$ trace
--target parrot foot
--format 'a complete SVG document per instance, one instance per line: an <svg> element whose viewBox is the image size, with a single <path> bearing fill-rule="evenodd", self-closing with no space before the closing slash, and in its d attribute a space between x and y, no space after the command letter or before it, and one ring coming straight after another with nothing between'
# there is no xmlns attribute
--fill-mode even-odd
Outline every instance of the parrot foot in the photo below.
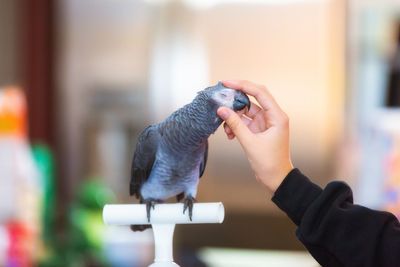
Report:
<svg viewBox="0 0 400 267"><path fill-rule="evenodd" d="M147 219L150 224L150 217L151 217L150 213L151 209L155 210L155 204L162 203L162 201L154 199L146 199L148 200L143 200L143 203L147 205L146 206Z"/></svg>
<svg viewBox="0 0 400 267"><path fill-rule="evenodd" d="M196 202L196 200L195 198L191 196L187 196L186 198L185 196L184 202L184 206L183 213L184 215L186 211L188 208L189 216L190 221L192 221L193 207L194 202Z"/></svg>

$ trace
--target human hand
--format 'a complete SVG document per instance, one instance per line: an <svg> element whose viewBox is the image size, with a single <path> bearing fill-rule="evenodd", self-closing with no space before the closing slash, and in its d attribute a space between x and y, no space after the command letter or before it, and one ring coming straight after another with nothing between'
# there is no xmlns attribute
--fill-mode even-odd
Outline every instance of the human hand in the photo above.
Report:
<svg viewBox="0 0 400 267"><path fill-rule="evenodd" d="M293 169L290 157L289 138L289 118L276 102L265 86L255 84L249 81L233 80L222 82L227 87L238 90L255 97L260 106L253 102L251 104L250 110L247 110L241 117L232 110L225 107L220 107L216 113L225 121L224 129L229 139L233 139L236 136L242 147L254 172L257 179L261 182L273 193L274 193L288 173Z"/></svg>

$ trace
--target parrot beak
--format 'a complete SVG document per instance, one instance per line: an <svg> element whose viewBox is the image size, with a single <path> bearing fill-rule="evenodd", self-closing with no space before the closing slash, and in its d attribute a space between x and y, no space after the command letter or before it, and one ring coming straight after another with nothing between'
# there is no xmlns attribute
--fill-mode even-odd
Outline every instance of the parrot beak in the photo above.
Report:
<svg viewBox="0 0 400 267"><path fill-rule="evenodd" d="M246 107L247 107L249 111L251 103L250 102L249 97L245 94L239 91L237 91L235 95L233 105L233 109L234 111L238 111L243 109Z"/></svg>

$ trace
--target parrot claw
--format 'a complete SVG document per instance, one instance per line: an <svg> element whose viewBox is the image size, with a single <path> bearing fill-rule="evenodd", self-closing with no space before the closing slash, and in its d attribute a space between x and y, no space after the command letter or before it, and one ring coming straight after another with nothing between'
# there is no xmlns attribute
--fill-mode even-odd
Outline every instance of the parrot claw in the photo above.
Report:
<svg viewBox="0 0 400 267"><path fill-rule="evenodd" d="M145 200L142 202L146 204L146 207L147 219L150 224L150 219L151 215L150 214L151 209L155 210L155 204L160 203L162 202L154 199L147 199L149 200Z"/></svg>
<svg viewBox="0 0 400 267"><path fill-rule="evenodd" d="M194 202L196 202L195 198L191 197L193 196L189 196L184 199L184 206L183 213L184 215L186 211L188 208L189 216L190 221L192 221L193 210L193 206Z"/></svg>

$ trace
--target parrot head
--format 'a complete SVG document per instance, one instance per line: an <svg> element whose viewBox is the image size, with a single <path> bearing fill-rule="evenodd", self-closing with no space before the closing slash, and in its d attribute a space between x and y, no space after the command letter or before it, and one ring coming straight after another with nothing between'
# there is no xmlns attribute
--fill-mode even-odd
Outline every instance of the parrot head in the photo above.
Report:
<svg viewBox="0 0 400 267"><path fill-rule="evenodd" d="M246 107L250 110L250 101L248 96L241 91L232 89L224 86L220 81L217 85L209 87L205 90L204 90L207 95L209 100L218 107L224 106L233 109L234 111L238 111L242 110Z"/></svg>

